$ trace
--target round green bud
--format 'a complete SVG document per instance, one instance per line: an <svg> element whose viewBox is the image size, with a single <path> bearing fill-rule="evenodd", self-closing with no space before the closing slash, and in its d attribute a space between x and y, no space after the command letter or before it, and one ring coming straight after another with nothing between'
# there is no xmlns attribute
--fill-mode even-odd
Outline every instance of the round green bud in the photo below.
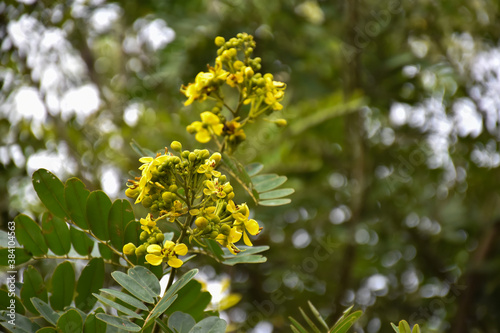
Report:
<svg viewBox="0 0 500 333"><path fill-rule="evenodd" d="M194 152L190 152L188 156L188 157L191 162L195 161L197 156L196 155Z"/></svg>
<svg viewBox="0 0 500 333"><path fill-rule="evenodd" d="M285 127L287 125L287 121L284 119L278 119L273 122L279 127Z"/></svg>
<svg viewBox="0 0 500 333"><path fill-rule="evenodd" d="M156 243L156 237L154 236L152 236L148 238L147 241L147 242L151 244Z"/></svg>
<svg viewBox="0 0 500 333"><path fill-rule="evenodd" d="M190 124L190 125L187 126L186 129L189 134L193 134L196 133L196 128L194 126Z"/></svg>
<svg viewBox="0 0 500 333"><path fill-rule="evenodd" d="M171 201L172 193L167 191L166 191L162 193L162 198L164 202Z"/></svg>
<svg viewBox="0 0 500 333"><path fill-rule="evenodd" d="M157 235L156 233L155 240L156 238L156 243L160 243L161 244L163 242L164 238L164 234L162 233L158 233Z"/></svg>
<svg viewBox="0 0 500 333"><path fill-rule="evenodd" d="M184 150L181 154L182 157L184 158L188 158L188 157L190 153L188 150Z"/></svg>
<svg viewBox="0 0 500 333"><path fill-rule="evenodd" d="M144 242L145 241L148 239L149 235L147 231L142 231L140 235L140 241Z"/></svg>
<svg viewBox="0 0 500 333"><path fill-rule="evenodd" d="M220 223L220 218L216 215L215 215L209 220L212 222L216 224Z"/></svg>
<svg viewBox="0 0 500 333"><path fill-rule="evenodd" d="M228 183L227 183L223 186L223 190L226 194L230 194L229 193L233 192L233 187Z"/></svg>
<svg viewBox="0 0 500 333"><path fill-rule="evenodd" d="M178 186L174 184L173 184L169 186L169 191L172 192L176 192L178 188Z"/></svg>
<svg viewBox="0 0 500 333"><path fill-rule="evenodd" d="M244 65L244 63L242 61L238 60L234 62L233 65L234 69L236 70L240 70Z"/></svg>
<svg viewBox="0 0 500 333"><path fill-rule="evenodd" d="M227 178L226 175L222 175L218 178L220 183L222 183L226 182Z"/></svg>
<svg viewBox="0 0 500 333"><path fill-rule="evenodd" d="M144 244L142 245L141 245L135 249L135 254L138 256L145 255L146 253L146 248Z"/></svg>
<svg viewBox="0 0 500 333"><path fill-rule="evenodd" d="M153 204L150 208L151 211L156 212L160 209L159 208L158 204Z"/></svg>
<svg viewBox="0 0 500 333"><path fill-rule="evenodd" d="M146 196L141 202L144 207L146 208L150 208L152 206L153 202L153 201L152 197L148 196Z"/></svg>
<svg viewBox="0 0 500 333"><path fill-rule="evenodd" d="M204 229L206 228L208 224L208 220L204 217L198 217L195 221L195 225L200 229Z"/></svg>
<svg viewBox="0 0 500 333"><path fill-rule="evenodd" d="M181 159L177 156L173 156L172 158L172 162L173 164L177 164L181 162Z"/></svg>
<svg viewBox="0 0 500 333"><path fill-rule="evenodd" d="M215 45L219 47L223 46L225 42L225 41L224 37L220 36L217 36L215 39Z"/></svg>
<svg viewBox="0 0 500 333"><path fill-rule="evenodd" d="M200 154L200 156L202 159L206 159L210 156L210 152L206 149L203 149Z"/></svg>
<svg viewBox="0 0 500 333"><path fill-rule="evenodd" d="M228 200L232 200L233 199L235 195L234 192L232 192L227 195Z"/></svg>
<svg viewBox="0 0 500 333"><path fill-rule="evenodd" d="M182 149L182 144L178 141L173 141L170 146L174 151L176 151L180 152Z"/></svg>
<svg viewBox="0 0 500 333"><path fill-rule="evenodd" d="M226 236L228 236L230 234L231 228L229 225L225 224L223 225L222 225L220 229L220 233L221 233Z"/></svg>
<svg viewBox="0 0 500 333"><path fill-rule="evenodd" d="M246 67L245 70L245 75L248 77L250 77L254 75L254 72L252 68L250 67Z"/></svg>
<svg viewBox="0 0 500 333"><path fill-rule="evenodd" d="M218 235L219 233L217 231L213 231L211 232L209 237L213 239L215 239Z"/></svg>

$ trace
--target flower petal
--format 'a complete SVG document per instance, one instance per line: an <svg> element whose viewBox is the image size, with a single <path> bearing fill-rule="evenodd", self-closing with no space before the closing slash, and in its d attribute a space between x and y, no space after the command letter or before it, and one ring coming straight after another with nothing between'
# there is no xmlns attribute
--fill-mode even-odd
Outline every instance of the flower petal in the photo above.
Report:
<svg viewBox="0 0 500 333"><path fill-rule="evenodd" d="M200 129L195 136L195 138L198 142L202 143L206 143L210 141L211 140L211 136L209 132L205 129Z"/></svg>
<svg viewBox="0 0 500 333"><path fill-rule="evenodd" d="M147 262L154 266L156 266L160 265L163 261L163 257L152 254L147 254L145 258Z"/></svg>
<svg viewBox="0 0 500 333"><path fill-rule="evenodd" d="M183 265L183 261L175 257L171 257L168 261L168 265L172 267L177 268L181 267Z"/></svg>
<svg viewBox="0 0 500 333"><path fill-rule="evenodd" d="M212 125L216 125L220 123L220 119L216 115L209 111L206 111L200 114L203 123L205 124Z"/></svg>
<svg viewBox="0 0 500 333"><path fill-rule="evenodd" d="M147 247L147 251L148 253L157 255L161 253L162 248L157 244L152 244Z"/></svg>
<svg viewBox="0 0 500 333"><path fill-rule="evenodd" d="M254 235L258 234L259 230L259 224L254 220L252 219L245 222L245 227L248 232L252 235Z"/></svg>
<svg viewBox="0 0 500 333"><path fill-rule="evenodd" d="M174 249L174 252L178 255L186 255L188 251L188 249L186 245L182 243L181 244L177 244Z"/></svg>
<svg viewBox="0 0 500 333"><path fill-rule="evenodd" d="M245 245L249 246L253 246L253 245L248 236L246 232L244 232L243 235L243 237Z"/></svg>

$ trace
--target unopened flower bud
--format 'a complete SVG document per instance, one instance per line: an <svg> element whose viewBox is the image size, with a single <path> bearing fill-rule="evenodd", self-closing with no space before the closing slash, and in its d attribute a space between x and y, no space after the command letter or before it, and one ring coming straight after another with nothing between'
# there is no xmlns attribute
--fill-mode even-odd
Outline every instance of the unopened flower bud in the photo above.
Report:
<svg viewBox="0 0 500 333"><path fill-rule="evenodd" d="M170 146L174 151L180 152L182 149L182 144L178 141L173 141Z"/></svg>
<svg viewBox="0 0 500 333"><path fill-rule="evenodd" d="M153 201L152 197L148 196L147 196L141 201L142 205L146 208L150 208L152 206L153 202Z"/></svg>
<svg viewBox="0 0 500 333"><path fill-rule="evenodd" d="M279 127L285 127L287 125L287 121L284 119L278 119L273 122Z"/></svg>
<svg viewBox="0 0 500 333"><path fill-rule="evenodd" d="M250 77L254 75L254 72L252 68L250 67L246 67L245 70L245 75L248 77Z"/></svg>
<svg viewBox="0 0 500 333"><path fill-rule="evenodd" d="M206 228L208 224L208 220L204 217L198 217L195 221L196 226L200 229L204 229Z"/></svg>
<svg viewBox="0 0 500 333"><path fill-rule="evenodd" d="M231 227L229 225L225 224L223 225L222 225L220 229L220 233L225 234L223 235L228 236L230 233Z"/></svg>
<svg viewBox="0 0 500 333"><path fill-rule="evenodd" d="M232 192L233 191L233 187L228 183L226 183L225 185L224 183L223 190L224 192L228 194Z"/></svg>
<svg viewBox="0 0 500 333"><path fill-rule="evenodd" d="M217 152L213 154L212 154L210 158L210 159L214 160L217 164L220 162L221 158L221 154Z"/></svg>
<svg viewBox="0 0 500 333"><path fill-rule="evenodd" d="M194 152L190 152L188 156L189 160L192 162L196 160L196 154Z"/></svg>
<svg viewBox="0 0 500 333"><path fill-rule="evenodd" d="M136 250L136 246L132 243L127 243L127 244L123 246L123 253L126 255L132 255L134 254Z"/></svg>
<svg viewBox="0 0 500 333"><path fill-rule="evenodd" d="M225 41L224 37L220 36L217 36L215 39L215 45L219 47L223 46L225 42Z"/></svg>
<svg viewBox="0 0 500 333"><path fill-rule="evenodd" d="M156 243L160 243L161 244L163 242L164 238L164 234L162 233L157 233L155 237Z"/></svg>
<svg viewBox="0 0 500 333"><path fill-rule="evenodd" d="M142 242L146 241L149 236L148 232L144 231L142 231L140 235L140 241L142 241Z"/></svg>
<svg viewBox="0 0 500 333"><path fill-rule="evenodd" d="M141 245L135 249L135 253L138 257L139 256L146 254L146 248L143 243L143 245Z"/></svg>

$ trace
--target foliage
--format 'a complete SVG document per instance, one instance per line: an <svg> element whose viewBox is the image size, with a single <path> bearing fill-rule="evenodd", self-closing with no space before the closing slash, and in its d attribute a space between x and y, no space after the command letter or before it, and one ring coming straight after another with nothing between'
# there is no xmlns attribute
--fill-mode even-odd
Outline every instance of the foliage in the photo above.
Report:
<svg viewBox="0 0 500 333"><path fill-rule="evenodd" d="M347 332L350 328L359 318L362 314L362 311L357 311L351 314L349 314L353 306L345 310L343 314L332 327L328 326L317 309L311 304L313 303L308 302L310 309L314 316L322 327L319 329L312 319L300 308L299 309L303 317L309 326L311 328L309 329L304 328L298 321L291 317L290 317L292 332L297 333L302 333L313 332L318 333L322 332L333 333L343 333Z"/></svg>
<svg viewBox="0 0 500 333"><path fill-rule="evenodd" d="M257 45L251 58L261 57L261 74L273 73L273 80L287 84L282 111L264 116L268 121L245 125L246 138L231 156L242 164L226 167L223 153L219 171L228 175L239 203L246 201L255 220L264 228L252 247L268 246L267 261L257 265L218 265L201 254L183 265L197 267L211 279L231 278L231 289L242 295L241 302L226 312L229 329L249 331L255 326L271 327L274 332L290 331L287 316L301 317L297 309L309 299L326 318L340 318L343 309L353 304L365 313L356 324L365 331L388 330L388 323L404 318L430 332L486 332L499 328L498 277L499 196L498 139L498 73L499 7L496 1L306 1L140 1L24 1L0 4L2 47L0 54L0 180L0 224L5 231L18 213L23 212L46 230L62 224L43 215L45 209L32 189L31 177L35 170L43 167L64 180L76 176L90 192L103 188L113 203L125 190L128 171L138 169L135 153L126 143L133 141L152 150L139 156L152 156L176 139L191 151L199 144L185 129L218 103L212 99L182 107L186 99L178 90L193 81L199 71L210 72L206 64L215 67L213 39L220 34L227 41L240 30L252 34ZM255 162L265 165L264 173L285 175L294 191L293 204L275 207L252 207L255 200L232 174ZM77 228L70 227L71 256L100 256L103 251L111 262L115 254L105 245L90 247L95 241ZM17 250L18 282L31 264L45 280L64 259L30 260L33 254ZM232 107L238 104L238 89L224 83L221 87ZM84 198L83 208L71 207L77 226L86 213ZM150 212L140 205L132 206L138 221ZM73 261L76 282L86 260ZM1 264L8 265L8 248L0 249ZM271 121L286 118L290 125L282 129ZM67 239L59 245L50 240L54 250L64 252ZM169 223L160 220L160 228L167 234ZM214 137L205 148L217 150ZM0 234L2 246L9 240L5 233ZM111 266L106 263L107 285ZM49 305L51 288L46 287ZM211 253L200 245L199 252Z"/></svg>
<svg viewBox="0 0 500 333"><path fill-rule="evenodd" d="M175 271L198 254L204 254L230 266L243 263L262 263L267 259L258 253L270 248L266 246L254 247L248 235L257 235L261 229L255 220L249 218L250 212L246 203L235 204L233 188L226 176L217 170L224 154L224 164L258 204L276 206L291 202L280 198L293 193L293 189L274 190L285 182L287 178L272 174L256 176L263 167L259 164L249 165L246 169L230 155L245 138L243 128L247 121L253 122L263 113L281 109L279 102L283 97L284 84L273 80L271 75L254 74L260 68L259 61L250 59L251 48L256 46L251 35L239 34L237 39L232 39L229 44L218 38L215 43L221 45L216 69L209 67L210 73L199 73L195 83L181 89L188 98L187 104L215 96L221 106L228 106L218 87L221 81L238 88L240 96L238 107L229 110L235 119L226 121L219 108L201 113L202 122L195 122L187 127L196 129L198 142L205 143L218 136L224 136L224 143L216 142L220 152L210 153L207 149L183 150L180 142L174 140L169 146L180 155L171 154L166 147L164 154L140 157L141 175L129 180L125 194L150 211L138 224L129 201L122 199L112 200L101 190L90 192L78 178L71 178L64 184L48 170L40 169L33 173L33 186L39 198L48 211L43 214L41 226L27 215L20 214L14 219L15 239L10 233L5 235L17 241L21 247L12 250L13 255L22 251L24 261L52 259L89 260L76 281L73 265L68 261L59 264L46 284L37 269L32 266L25 270L19 292L4 293L2 302L9 304L12 298L18 296L21 302L15 312L39 315L45 320L45 324L35 322L36 317L20 317L24 325L18 325L16 317L8 319L9 311L4 311L1 325L13 331L24 331L34 325L42 331L55 330L76 332L99 326L103 329L136 332L154 332L158 328L167 332L225 332L226 322L216 316L209 316L205 310L212 297L195 284L190 282L199 270L193 269L174 282ZM122 291L112 288L103 288L107 275L105 265L128 268L127 273L115 269L110 276L116 281L109 286L122 286ZM239 123L242 104L251 104L247 118ZM245 63L237 59L237 48L244 44ZM161 293L160 278L169 273L165 293ZM140 153L149 152L133 141L133 147ZM246 246L239 248L235 245L242 237ZM160 229L159 223L165 221L167 231ZM230 67L230 72L224 72L222 64ZM71 256L72 251L77 252L81 257ZM96 244L100 254L93 254ZM97 302L104 307L94 309ZM197 324L194 316L202 318ZM119 315L110 314L113 308ZM258 201L260 195L266 200ZM13 270L16 265L8 263ZM187 257L188 251L194 255Z"/></svg>
<svg viewBox="0 0 500 333"><path fill-rule="evenodd" d="M405 320L401 320L403 321L400 321L398 326L397 326L392 323L391 324L394 330L398 333L420 333L420 329L418 324L415 324L411 329L409 325Z"/></svg>

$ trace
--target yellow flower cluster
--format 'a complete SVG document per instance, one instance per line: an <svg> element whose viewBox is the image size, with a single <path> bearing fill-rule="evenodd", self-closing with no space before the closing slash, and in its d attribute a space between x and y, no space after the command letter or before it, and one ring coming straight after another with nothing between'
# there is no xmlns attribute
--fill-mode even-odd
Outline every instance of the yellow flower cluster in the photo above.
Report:
<svg viewBox="0 0 500 333"><path fill-rule="evenodd" d="M181 92L185 94L187 98L185 105L189 105L195 101L203 101L208 98L215 100L216 104L211 111L206 111L201 114L201 121L196 121L187 127L188 132L196 135L196 141L206 143L219 136L223 136L228 146L233 148L247 138L242 128L247 122L251 122L262 114L281 110L283 107L282 102L286 86L283 82L275 81L273 75L269 73L263 74L259 73L261 66L261 59L251 57L256 44L252 36L245 33L241 33L227 41L220 36L215 39L215 44L219 47L215 61L215 67L208 66L208 72L199 72L194 82L182 87ZM237 90L239 97L238 105L232 108L225 102L223 90L224 86ZM233 118L228 120L221 113L221 107L226 107ZM250 105L248 110L242 110L244 105Z"/></svg>
<svg viewBox="0 0 500 333"><path fill-rule="evenodd" d="M167 147L164 154L159 154L155 157L144 157L140 159L142 176L128 182L127 195L151 210L151 213L139 221L142 231L139 238L142 244L127 243L123 248L124 254L144 259L149 264L157 266L163 263L175 268L179 267L184 263L178 257L188 254L188 245L196 243L205 247L203 239L207 238L215 240L235 254L240 251L234 244L243 238L245 245L252 245L248 235L257 235L261 229L256 221L249 218L249 211L246 204L236 205L233 201L234 196L233 188L225 175L216 170L221 160L221 153L210 154L207 150L182 151L182 145L178 142L173 142L170 147L179 153L179 156L169 153ZM182 230L180 234L189 236L189 242L185 243L182 236L175 241L167 239L156 223L161 220L166 220L178 226ZM217 131L219 129L211 128L206 131ZM204 118L205 122L211 121Z"/></svg>

